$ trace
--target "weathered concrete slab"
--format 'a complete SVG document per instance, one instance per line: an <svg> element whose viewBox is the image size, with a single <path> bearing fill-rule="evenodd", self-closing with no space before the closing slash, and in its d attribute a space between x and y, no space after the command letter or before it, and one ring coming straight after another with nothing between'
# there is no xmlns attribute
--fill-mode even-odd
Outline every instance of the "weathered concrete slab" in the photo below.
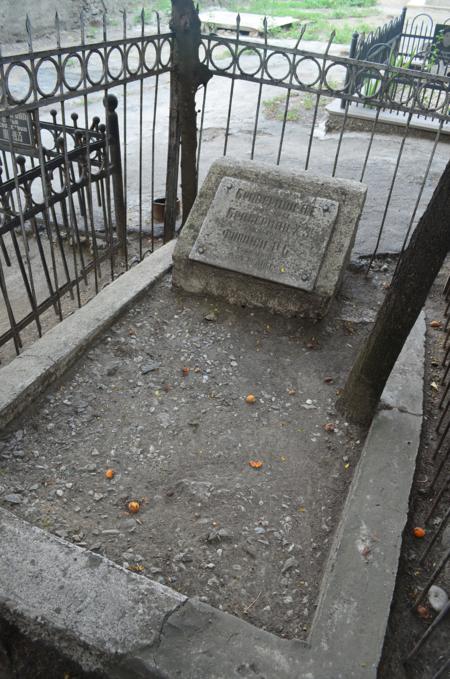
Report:
<svg viewBox="0 0 450 679"><path fill-rule="evenodd" d="M179 238L174 254L173 284L193 293L207 293L224 298L230 303L264 307L287 316L323 317L338 288L352 248L359 219L365 200L366 188L359 183L316 176L307 172L292 172L261 163L222 159L212 165Z"/></svg>
<svg viewBox="0 0 450 679"><path fill-rule="evenodd" d="M161 631L167 617L185 602L185 597L162 585L132 573L93 553L66 542L18 519L7 511L0 510L0 537L2 548L0 563L0 617L12 623L30 636L51 644L69 657L80 663L86 671L102 669L111 677L143 677L149 677L148 668L142 673L135 657L129 665L128 658L158 645Z"/></svg>
<svg viewBox="0 0 450 679"><path fill-rule="evenodd" d="M175 242L171 242L156 251L104 289L83 307L56 326L9 364L0 370L0 431L44 389L70 366L84 349L133 302L170 269L172 262L172 254Z"/></svg>
<svg viewBox="0 0 450 679"><path fill-rule="evenodd" d="M225 176L220 183L189 258L207 264L305 290L312 291L336 221L339 207L338 202L316 197L305 198L301 194L279 189L262 191L252 183Z"/></svg>
<svg viewBox="0 0 450 679"><path fill-rule="evenodd" d="M215 28L231 30L236 30L236 13L229 11L217 9L217 10L202 11L199 15L201 23L209 27L213 25ZM262 33L264 29L264 15L249 13L240 13L240 31L254 33ZM285 27L286 28L294 24L300 23L300 20L292 17L272 17L267 17L267 25L268 29Z"/></svg>

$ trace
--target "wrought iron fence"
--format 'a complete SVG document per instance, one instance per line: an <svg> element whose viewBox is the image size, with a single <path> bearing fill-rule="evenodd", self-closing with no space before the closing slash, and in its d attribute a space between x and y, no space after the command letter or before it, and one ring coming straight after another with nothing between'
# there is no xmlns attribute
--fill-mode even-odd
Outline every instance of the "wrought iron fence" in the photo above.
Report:
<svg viewBox="0 0 450 679"><path fill-rule="evenodd" d="M450 58L450 18L437 25L429 14L420 14L406 21L406 9L403 9L399 17L379 28L373 33L359 35L355 32L350 47L350 56L377 64L391 65L416 71L423 71L435 75L448 75ZM439 102L445 102L445 90L437 79L426 95L430 106L424 106L420 112L415 112L418 117L432 121L436 120L435 109L439 107ZM414 95L410 77L399 74L391 84L391 100L409 102ZM370 75L362 74L360 84L368 92L378 84ZM399 113L399 109L387 103L385 111ZM356 86L356 81L348 84L349 89ZM363 106L368 107L364 101Z"/></svg>
<svg viewBox="0 0 450 679"><path fill-rule="evenodd" d="M448 464L450 457L450 322L450 279L448 279L444 291L445 307L443 328L445 332L443 346L444 354L441 367L441 384L442 394L438 407L440 414L436 426L437 441L432 452L432 462L434 466L431 477L424 491L429 497L430 503L425 518L425 524L429 538L425 547L422 551L415 568L415 575L420 576L421 586L414 599L413 612L417 613L426 601L432 587L437 585L441 590L438 605L434 607L437 612L425 630L415 642L405 661L406 667L414 662L418 654L423 652L436 635L437 630L442 628L450 613L450 602L445 600L445 593L450 583L450 573L447 568L450 563L450 548L447 540L443 539L444 533L450 524L450 503L449 498L450 478ZM445 651L439 658L433 653L433 661L430 665L430 676L434 679L447 677L450 669L450 656L448 652L448 630L442 634L447 640ZM434 320L433 325L439 327L440 321Z"/></svg>
<svg viewBox="0 0 450 679"><path fill-rule="evenodd" d="M142 13L139 35L128 36L125 14L121 34L110 36L105 16L100 40L87 44L83 19L79 44L63 46L56 20L56 47L35 52L28 23L28 52L0 58L1 105L0 116L0 145L2 156L0 271L0 288L4 309L0 317L0 346L11 341L18 352L25 332L34 326L39 334L53 308L59 318L72 310L71 294L76 307L104 284L154 248L158 236L169 240L175 232L179 189L180 111L184 103L176 92L179 70L174 60L174 34L162 31L156 14L155 33L149 33ZM332 35L323 52L312 52L304 41L304 28L290 46L269 43L267 28L262 40L242 40L237 16L235 37L210 33L201 35L199 60L207 76L196 94L197 126L196 167L201 180L216 157L229 154L242 160L255 159L362 181L368 185L368 194L356 251L370 259L385 251L385 232L395 235L396 249L402 250L434 185L436 172L448 158L441 140L448 124L449 77L334 54ZM412 178L410 139L413 117L431 114L438 120L433 140L424 144L422 165ZM378 119L387 107L406 117L402 134L379 154L377 143L384 135ZM356 144L349 120L352 107L364 104L374 112L370 131L361 133ZM336 100L344 105L338 129L328 135L326 126L327 106ZM156 222L152 207L157 197L167 201L164 228ZM409 96L398 97L398 81L407 80Z"/></svg>
<svg viewBox="0 0 450 679"><path fill-rule="evenodd" d="M404 7L400 15L382 26L378 27L375 31L360 35L356 32L353 37L350 49L350 56L354 58L377 63L385 63L389 60L391 53L397 53L401 42L405 24L406 12L407 11Z"/></svg>
<svg viewBox="0 0 450 679"><path fill-rule="evenodd" d="M165 116L158 123L158 100L160 80L168 76L171 66L171 33L161 31L159 17L156 13L156 33L146 35L145 16L142 12L139 35L127 36L127 18L124 12L122 34L110 38L105 14L100 38L88 44L83 14L80 21L80 41L75 45L62 45L59 17L55 19L56 43L54 48L37 51L33 49L32 27L26 20L27 52L0 57L0 286L3 309L0 319L0 346L12 340L18 353L22 345L22 333L34 325L39 336L52 307L59 318L97 292L101 286L154 248L155 237L161 229L154 221L152 205L165 185L154 181L158 155L167 154L167 124ZM135 110L130 140L130 95Z"/></svg>

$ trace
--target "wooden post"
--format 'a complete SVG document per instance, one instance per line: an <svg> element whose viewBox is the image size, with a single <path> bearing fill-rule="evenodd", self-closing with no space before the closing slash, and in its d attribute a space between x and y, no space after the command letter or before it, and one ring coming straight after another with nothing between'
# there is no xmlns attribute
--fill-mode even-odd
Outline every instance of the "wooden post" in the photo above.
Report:
<svg viewBox="0 0 450 679"><path fill-rule="evenodd" d="M366 425L370 424L385 385L403 346L425 302L431 287L450 249L450 231L448 222L450 211L450 163L448 163L431 199L412 236L410 243L399 264L383 303L379 311L372 331L361 349L353 366L341 397L336 405L351 421Z"/></svg>
<svg viewBox="0 0 450 679"><path fill-rule="evenodd" d="M200 27L200 21L197 10L191 0L172 0L172 10L171 29L174 35L173 62L172 77L174 84L171 90L171 106L178 109L178 121L181 146L182 224L184 224L191 209L197 194L198 182L196 161L197 143L197 131L195 97L199 85L205 85L212 76L208 69L199 63L199 49L201 40ZM176 137L175 113L173 115L170 132L174 139L169 139L169 154L171 144ZM173 172L168 168L168 176L173 182ZM170 235L170 225L167 221L167 240ZM169 207L169 211L176 210L176 204ZM171 157L171 163L176 159Z"/></svg>

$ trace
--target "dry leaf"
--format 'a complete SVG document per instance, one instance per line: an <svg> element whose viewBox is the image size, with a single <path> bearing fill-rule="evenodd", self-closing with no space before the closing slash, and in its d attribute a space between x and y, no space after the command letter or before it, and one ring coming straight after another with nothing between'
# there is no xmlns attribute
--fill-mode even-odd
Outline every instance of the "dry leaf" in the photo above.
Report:
<svg viewBox="0 0 450 679"><path fill-rule="evenodd" d="M323 425L324 430L328 432L334 432L335 430L335 424L330 422Z"/></svg>
<svg viewBox="0 0 450 679"><path fill-rule="evenodd" d="M247 395L245 399L246 403L250 404L254 404L256 401L256 397L252 394L251 393Z"/></svg>
<svg viewBox="0 0 450 679"><path fill-rule="evenodd" d="M263 462L260 460L250 460L248 464L249 464L249 466L255 469L259 469L263 466Z"/></svg>
<svg viewBox="0 0 450 679"><path fill-rule="evenodd" d="M437 329L442 327L442 322L437 320L434 320L430 322L430 327Z"/></svg>

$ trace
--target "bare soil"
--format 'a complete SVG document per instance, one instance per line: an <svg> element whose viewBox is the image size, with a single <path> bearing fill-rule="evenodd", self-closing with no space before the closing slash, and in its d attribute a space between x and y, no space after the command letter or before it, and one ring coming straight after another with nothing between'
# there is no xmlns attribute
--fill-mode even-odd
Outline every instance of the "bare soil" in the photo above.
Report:
<svg viewBox="0 0 450 679"><path fill-rule="evenodd" d="M362 432L344 423L334 410L336 390L342 386L359 345L369 329L389 276L389 266L384 263L377 274L348 273L340 298L322 323L276 317L262 310L231 307L210 298L192 297L173 290L168 276L87 352L67 376L40 398L34 409L12 425L0 438L0 504L37 525L128 567L285 637L305 637L310 629L325 563L363 440ZM140 502L140 511L133 515L126 507L131 499ZM114 468L114 479L105 478L106 469ZM256 397L252 405L244 400L250 392ZM251 460L263 462L259 469L248 465Z"/></svg>

